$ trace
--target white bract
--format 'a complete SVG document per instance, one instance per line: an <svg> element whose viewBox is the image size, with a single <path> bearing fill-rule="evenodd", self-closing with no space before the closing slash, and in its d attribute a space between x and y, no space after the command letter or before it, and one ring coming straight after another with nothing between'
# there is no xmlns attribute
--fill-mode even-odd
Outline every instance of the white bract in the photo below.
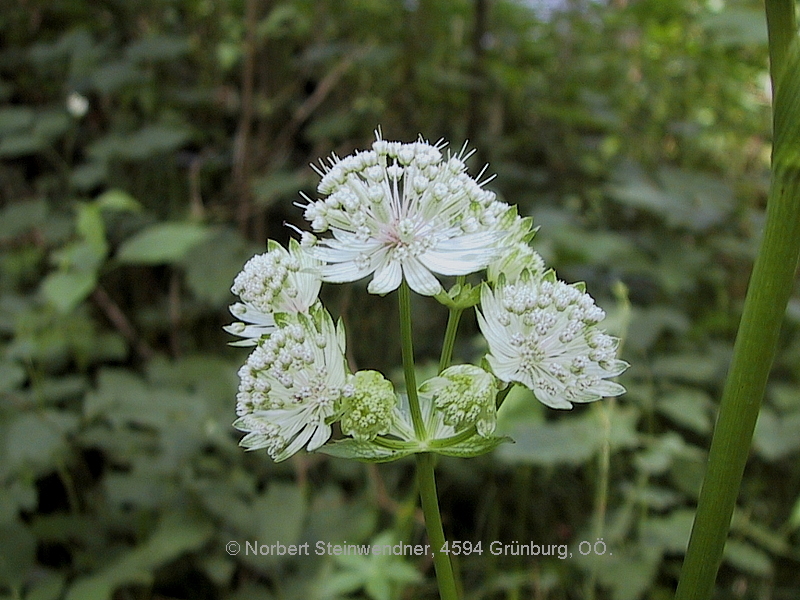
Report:
<svg viewBox="0 0 800 600"><path fill-rule="evenodd" d="M621 395L625 390L621 385L607 380L622 373L629 364L616 358L617 339L604 333L597 326L605 317L604 311L596 306L592 298L576 286L557 280L551 270L543 277L524 271L516 282L508 282L501 276L494 288L485 283L481 295L481 310L477 314L480 329L487 340L490 350L487 359L495 375L503 381L520 383L530 389L542 403L553 408L571 408L573 403L590 402L605 397Z"/></svg>
<svg viewBox="0 0 800 600"><path fill-rule="evenodd" d="M505 233L499 228L509 207L467 175L464 161L468 156L463 150L456 156L442 157L441 144L433 145L423 141L407 144L388 142L378 138L370 151L359 152L342 159L335 156L319 170L322 177L317 192L328 197L304 205L306 218L315 232L331 232L333 237L318 239L315 253L324 263L321 272L324 281L339 283L355 281L374 273L367 291L377 294L385 294L397 289L404 278L414 292L429 296L437 294L442 288L435 275L466 275L483 269L499 255Z"/></svg>
<svg viewBox="0 0 800 600"><path fill-rule="evenodd" d="M278 314L274 331L257 346L239 372L240 384L237 399L237 413L240 417L232 425L247 434L239 444L250 450L265 448L276 461L284 460L305 446L310 452L323 445L331 436L331 423L340 411L343 394L348 391L344 352L345 348L344 332L340 324L335 327L329 314L323 308L317 307L309 314Z"/></svg>
<svg viewBox="0 0 800 600"><path fill-rule="evenodd" d="M275 329L274 314L279 312L294 313L306 313L317 300L321 284L319 269L320 263L307 249L291 239L288 251L276 242L269 240L267 252L252 257L235 279L231 291L241 298L243 302L232 305L229 310L239 321L225 327L225 331L246 339L232 344L242 346L256 345L258 340Z"/></svg>

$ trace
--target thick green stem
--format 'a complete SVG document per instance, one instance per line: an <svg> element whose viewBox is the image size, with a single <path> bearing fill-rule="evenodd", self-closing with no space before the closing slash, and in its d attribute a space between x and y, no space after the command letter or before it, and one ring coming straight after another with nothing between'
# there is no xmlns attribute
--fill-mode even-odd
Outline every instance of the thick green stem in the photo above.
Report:
<svg viewBox="0 0 800 600"><path fill-rule="evenodd" d="M421 412L417 390L412 336L410 290L404 279L399 289L399 302L403 368L406 387L415 434L418 439L422 440L426 439L426 431Z"/></svg>
<svg viewBox="0 0 800 600"><path fill-rule="evenodd" d="M445 542L439 509L434 470L434 455L429 453L421 453L416 455L418 485L425 522L432 553L441 600L459 600L449 554L441 552ZM426 433L418 398L413 351L411 319L410 291L404 279L399 289L399 295L402 353L405 381L415 433L418 439L426 440Z"/></svg>
<svg viewBox="0 0 800 600"><path fill-rule="evenodd" d="M418 484L428 537L431 547L438 586L441 600L459 600L449 554L442 552L446 540L444 534L439 510L434 471L434 464L435 456L430 453L416 454Z"/></svg>
<svg viewBox="0 0 800 600"><path fill-rule="evenodd" d="M772 176L764 235L751 277L729 372L710 449L707 470L699 498L697 512L676 595L676 600L707 600L711 598L763 395L776 349L780 327L791 292L800 254L800 152L795 145L800 126L800 51L789 46L796 35L795 0L766 0L772 74L774 85L774 133Z"/></svg>

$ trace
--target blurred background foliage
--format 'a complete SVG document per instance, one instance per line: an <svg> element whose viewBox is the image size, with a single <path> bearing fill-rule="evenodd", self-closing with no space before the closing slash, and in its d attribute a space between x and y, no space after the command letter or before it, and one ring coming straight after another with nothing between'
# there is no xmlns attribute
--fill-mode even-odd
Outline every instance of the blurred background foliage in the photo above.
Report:
<svg viewBox="0 0 800 600"><path fill-rule="evenodd" d="M541 226L534 245L567 281L583 280L609 313L609 327L624 339L626 397L567 412L546 411L526 393L514 391L500 421L517 442L478 460L441 460L438 485L449 538L483 543L483 555L456 557L466 599L670 599L686 544L715 413L762 221L769 176L770 122L765 21L756 0L572 0L567 2L506 0L73 0L8 0L0 18L0 598L36 600L435 598L431 559L313 556L314 542L424 541L409 462L369 466L311 454L275 466L264 453L244 454L232 427L238 367L246 356L223 332L233 275L269 238L287 240L287 222L303 227L297 192L315 193L311 161L368 146L378 125L387 139L447 138L455 149L470 140L473 173L487 160L498 177L489 186ZM718 598L795 599L800 588L800 295L791 304L718 582ZM360 285L323 290L327 304L346 321L352 366L390 370L399 362L394 301L379 302ZM444 310L420 299L414 330L422 369L440 350ZM228 555L224 547L229 540L312 544L312 557ZM493 541L571 545L572 559L491 556ZM471 362L485 351L472 319L465 318L456 357ZM578 543L602 538L607 547L604 557L579 556Z"/></svg>

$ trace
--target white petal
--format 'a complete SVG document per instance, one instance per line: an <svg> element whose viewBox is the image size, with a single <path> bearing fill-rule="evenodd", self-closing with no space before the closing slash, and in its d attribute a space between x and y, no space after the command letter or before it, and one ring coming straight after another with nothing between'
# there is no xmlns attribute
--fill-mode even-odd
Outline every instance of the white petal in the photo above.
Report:
<svg viewBox="0 0 800 600"><path fill-rule="evenodd" d="M331 436L331 426L324 424L320 424L316 429L308 444L307 449L309 451L313 451L325 444Z"/></svg>
<svg viewBox="0 0 800 600"><path fill-rule="evenodd" d="M440 284L427 268L425 268L417 259L413 258L404 262L403 267L403 272L410 288L421 295L428 296L432 296L438 293L442 289Z"/></svg>
<svg viewBox="0 0 800 600"><path fill-rule="evenodd" d="M343 283L357 281L369 275L374 270L370 266L360 269L354 261L349 261L322 266L321 270L323 281L331 283Z"/></svg>
<svg viewBox="0 0 800 600"><path fill-rule="evenodd" d="M384 295L398 288L402 279L402 270L399 262L395 260L385 260L383 264L379 266L373 279L368 286L368 292L374 294Z"/></svg>

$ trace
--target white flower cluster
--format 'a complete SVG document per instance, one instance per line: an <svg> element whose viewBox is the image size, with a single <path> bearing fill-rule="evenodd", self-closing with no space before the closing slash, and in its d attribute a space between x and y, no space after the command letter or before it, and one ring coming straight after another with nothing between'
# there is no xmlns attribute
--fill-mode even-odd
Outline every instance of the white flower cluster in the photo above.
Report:
<svg viewBox="0 0 800 600"><path fill-rule="evenodd" d="M559 281L529 244L534 232L530 218L523 218L466 174L464 149L455 156L441 154L442 144L386 142L378 137L371 150L341 159L335 156L319 170L322 179L317 190L326 198L304 204L305 216L316 233L330 232L332 237L319 238L302 231L302 243L292 240L287 249L270 240L266 253L253 257L236 278L231 290L242 299L230 308L237 321L224 329L244 339L233 345L256 346L240 371L236 427L246 433L240 444L249 449L266 449L275 460L284 460L304 447L313 452L330 440L333 422L362 449L378 443L384 449L410 446L421 452L469 440L484 440L474 447L493 448L498 391L513 382L528 387L544 405L559 409L624 393L624 387L609 380L625 371L627 363L616 358L618 341L598 328L605 315L581 286ZM406 282L411 289L461 310L478 302L477 288L457 285L447 295L435 275L467 275L486 269L476 318L489 347L484 369L471 365L450 366L418 387L421 403L414 418L407 395L398 397L391 382L375 371L348 372L345 357L345 335L341 324L336 325L318 299L322 282L349 282L373 275L367 291L384 295Z"/></svg>
<svg viewBox="0 0 800 600"><path fill-rule="evenodd" d="M539 401L553 408L571 408L573 403L590 402L608 396L617 396L625 392L622 386L606 379L620 375L629 365L615 357L618 340L600 331L597 326L605 316L604 311L595 305L594 300L579 287L556 280L552 270L541 277L524 270L517 282L508 282L502 276L493 289L486 284L481 293L481 311L477 313L479 326L491 349L487 359L495 375L502 381L520 383L533 391Z"/></svg>
<svg viewBox="0 0 800 600"><path fill-rule="evenodd" d="M319 239L315 255L324 262L321 272L324 281L339 283L355 281L374 273L368 289L371 293L385 294L396 289L404 277L412 291L431 297L441 291L441 285L434 275L464 275L485 269L498 255L501 247L503 217L511 209L465 173L465 151L445 159L440 150L442 145L431 145L424 141L408 144L386 141L379 138L370 150L340 159L335 156L319 170L322 178L317 190L328 198L305 204L305 217L315 232L331 231L333 237Z"/></svg>
<svg viewBox="0 0 800 600"><path fill-rule="evenodd" d="M329 314L320 307L307 314L281 314L276 317L276 328L257 346L239 372L240 384L237 399L237 413L240 417L234 423L235 427L248 433L239 444L248 449L266 448L274 460L284 460L306 445L312 451L327 442L331 434L330 424L340 410L342 397L347 391L347 372L344 354L344 332L341 326L335 327Z"/></svg>
<svg viewBox="0 0 800 600"><path fill-rule="evenodd" d="M275 241L269 240L267 253L257 255L250 259L235 279L231 291L240 296L243 302L234 304L230 308L232 315L241 320L225 327L225 331L246 339L233 344L243 346L256 345L261 338L271 332L275 328L274 314L282 312L291 313L305 313L316 303L321 285L318 260L292 239L288 251Z"/></svg>

